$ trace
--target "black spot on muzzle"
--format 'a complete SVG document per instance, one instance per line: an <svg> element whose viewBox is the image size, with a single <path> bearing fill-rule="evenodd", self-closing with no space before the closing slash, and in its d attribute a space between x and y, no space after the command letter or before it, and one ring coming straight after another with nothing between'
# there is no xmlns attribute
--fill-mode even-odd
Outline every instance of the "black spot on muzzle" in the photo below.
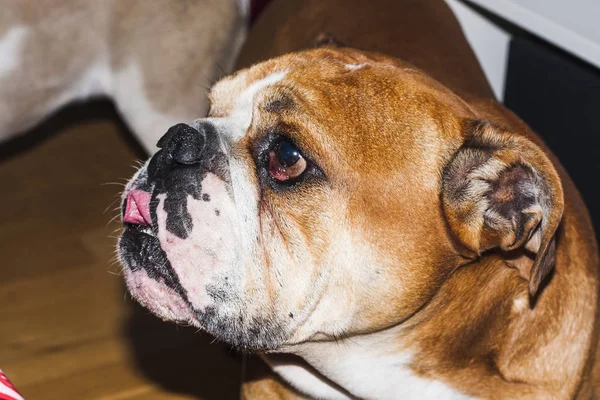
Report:
<svg viewBox="0 0 600 400"><path fill-rule="evenodd" d="M127 264L131 271L145 270L149 277L159 282L176 291L187 304L190 304L186 291L181 284L177 275L174 271L165 253L161 248L158 238L141 233L132 233L122 236L119 245L124 258L127 260Z"/></svg>
<svg viewBox="0 0 600 400"><path fill-rule="evenodd" d="M207 122L200 122L194 127L184 124L178 124L170 128L166 134L158 141L157 146L161 149L152 158L148 166L148 180L154 186L150 208L152 220L157 221L156 210L159 203L158 195L165 194L164 209L167 214L166 229L180 238L185 239L193 227L193 221L187 210L187 199L190 195L197 200L202 199L202 182L208 173L212 173L225 182L227 187L230 183L229 169L226 155L221 147L220 139L214 126Z"/></svg>

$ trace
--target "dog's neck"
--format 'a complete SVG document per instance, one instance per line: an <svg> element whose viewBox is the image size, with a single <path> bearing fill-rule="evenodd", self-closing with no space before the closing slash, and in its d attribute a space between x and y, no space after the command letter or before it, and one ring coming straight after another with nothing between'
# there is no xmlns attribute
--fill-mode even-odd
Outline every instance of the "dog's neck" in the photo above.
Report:
<svg viewBox="0 0 600 400"><path fill-rule="evenodd" d="M468 397L441 381L422 377L413 371L411 364L414 357L414 351L402 345L402 327L395 327L388 330L341 340L334 342L314 342L295 346L293 352L301 357L307 364L272 358L268 360L272 368L285 380L301 391L317 398L339 399L372 398L467 399Z"/></svg>
<svg viewBox="0 0 600 400"><path fill-rule="evenodd" d="M441 288L428 304L404 323L386 330L330 342L312 342L294 346L286 350L301 357L310 367L295 363L291 364L273 359L268 361L276 372L298 389L317 398L439 398L462 399L490 395L490 390L517 396L525 394L533 398L544 394L536 392L536 384L545 379L534 354L524 355L518 344L524 321L535 317L536 307L531 308L526 281L520 277L517 268L510 268L502 257L492 254L477 262L459 269ZM529 369L524 374L521 366L526 364ZM545 345L547 350L555 346L551 342Z"/></svg>

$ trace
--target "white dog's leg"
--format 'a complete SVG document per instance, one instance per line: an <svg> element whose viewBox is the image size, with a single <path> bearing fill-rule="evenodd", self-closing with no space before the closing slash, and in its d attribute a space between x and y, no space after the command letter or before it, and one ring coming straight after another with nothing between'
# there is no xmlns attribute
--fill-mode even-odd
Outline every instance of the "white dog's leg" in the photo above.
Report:
<svg viewBox="0 0 600 400"><path fill-rule="evenodd" d="M74 100L105 93L110 89L110 76L108 68L108 52L103 38L109 11L92 3L73 2L5 2L0 13L0 142L7 139L39 122L61 106Z"/></svg>
<svg viewBox="0 0 600 400"><path fill-rule="evenodd" d="M7 138L13 128L14 118L9 107L9 99L3 96L4 81L10 79L16 70L20 67L22 59L22 53L25 42L31 30L24 26L18 25L11 28L0 37L0 140Z"/></svg>
<svg viewBox="0 0 600 400"><path fill-rule="evenodd" d="M146 1L132 1L117 2L115 13L122 16L110 31L109 47L114 49L111 60L114 77L112 96L119 110L136 137L150 154L156 152L156 141L173 125L204 117L208 109L208 91L214 82L231 71L246 34L246 24L241 14L248 11L237 7L237 1L205 1L165 6L160 3L145 7ZM162 18L156 18L158 6Z"/></svg>
<svg viewBox="0 0 600 400"><path fill-rule="evenodd" d="M66 103L92 96L110 96L134 134L150 155L156 151L156 142L170 126L180 122L188 122L205 115L208 108L207 89L221 76L230 72L246 33L246 26L241 15L246 11L238 9L234 0L181 3L107 0L103 2L69 2L47 3L19 2L7 4L0 13L0 142L34 125Z"/></svg>
<svg viewBox="0 0 600 400"><path fill-rule="evenodd" d="M287 382L300 391L307 394L316 399L349 400L351 397L341 389L339 389L333 384L314 371L303 361L287 357L285 355L271 354L271 355L261 357L271 368Z"/></svg>
<svg viewBox="0 0 600 400"><path fill-rule="evenodd" d="M175 115L175 113L161 112L152 102L145 87L143 71L136 62L132 61L114 74L114 89L112 95L118 109L129 127L149 155L155 153L157 149L156 144L159 138L172 126L180 122L186 122L192 119L189 115ZM198 113L205 113L206 102L205 100L203 109L199 110Z"/></svg>

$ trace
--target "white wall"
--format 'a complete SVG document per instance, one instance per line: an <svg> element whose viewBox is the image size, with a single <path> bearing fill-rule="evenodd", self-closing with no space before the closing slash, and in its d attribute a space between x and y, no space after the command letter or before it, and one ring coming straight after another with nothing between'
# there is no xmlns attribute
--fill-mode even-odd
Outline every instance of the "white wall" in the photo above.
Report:
<svg viewBox="0 0 600 400"><path fill-rule="evenodd" d="M459 0L445 0L453 11L460 23L467 39L473 49L496 96L499 101L503 100L508 54L508 47L511 36L506 32L477 13L464 4Z"/></svg>

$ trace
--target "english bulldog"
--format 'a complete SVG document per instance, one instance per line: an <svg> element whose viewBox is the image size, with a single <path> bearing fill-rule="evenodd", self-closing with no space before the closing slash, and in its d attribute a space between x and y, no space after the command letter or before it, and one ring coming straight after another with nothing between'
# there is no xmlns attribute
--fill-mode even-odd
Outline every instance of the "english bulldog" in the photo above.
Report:
<svg viewBox="0 0 600 400"><path fill-rule="evenodd" d="M156 142L170 126L181 120L189 120L206 111L208 104L206 88L225 73L229 73L245 37L249 0L200 0L173 2L160 0L44 1L4 1L0 15L0 143L34 125L65 104L95 96L109 96L134 134L150 155L156 150Z"/></svg>
<svg viewBox="0 0 600 400"><path fill-rule="evenodd" d="M282 55L247 67L219 81L211 90L209 116L173 126L156 144L160 150L132 177L123 194L123 232L117 247L131 296L162 319L195 326L236 349L260 354L274 374L248 379L241 390L243 398L392 399L545 399L590 398L593 392L599 260L593 232L585 207L572 183L549 150L521 121L492 101L458 90L454 80L445 81L453 90L432 77L444 75L380 53L328 45ZM259 23L256 28L267 32L272 26ZM281 37L270 35L282 49Z"/></svg>

